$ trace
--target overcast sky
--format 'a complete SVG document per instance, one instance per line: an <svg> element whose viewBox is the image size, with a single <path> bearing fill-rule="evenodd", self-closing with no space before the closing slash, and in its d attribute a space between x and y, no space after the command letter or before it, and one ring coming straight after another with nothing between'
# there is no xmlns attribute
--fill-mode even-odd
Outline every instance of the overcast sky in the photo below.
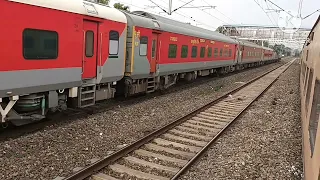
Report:
<svg viewBox="0 0 320 180"><path fill-rule="evenodd" d="M176 11L170 16L166 15L161 9L157 7L149 0L111 0L110 5L119 2L129 6L131 11L140 10L146 11L151 13L155 13L184 22L188 22L201 27L214 30L219 26L223 24L236 24L273 25L277 26L279 14L274 11L270 12L274 9L279 9L268 1L262 0L195 0L185 7L214 6L217 8L203 10L196 8L183 8ZM298 12L299 6L299 2L302 1L302 17L304 17L320 8L320 0L270 0L287 11ZM303 20L301 27L311 28L318 17L320 13L318 12L313 15ZM168 4L169 0L151 0L167 10L169 6ZM191 0L173 0L173 10ZM257 5L260 4L262 8ZM267 12L267 14L263 10L263 9Z"/></svg>

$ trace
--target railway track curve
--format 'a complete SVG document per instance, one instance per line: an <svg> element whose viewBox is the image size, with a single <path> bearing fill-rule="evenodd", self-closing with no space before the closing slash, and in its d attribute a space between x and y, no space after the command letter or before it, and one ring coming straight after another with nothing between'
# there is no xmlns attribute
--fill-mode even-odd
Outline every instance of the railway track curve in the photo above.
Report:
<svg viewBox="0 0 320 180"><path fill-rule="evenodd" d="M67 180L82 179L108 180L125 179L158 179L162 180L171 179L176 179L192 165L215 141L224 130L231 124L259 97L276 81L276 79L296 60L294 59L282 66L267 72L260 76L253 79L247 83L229 92L208 104L185 116L153 132L139 140L102 159L97 161L86 167L81 169L70 176L65 178L58 178Z"/></svg>

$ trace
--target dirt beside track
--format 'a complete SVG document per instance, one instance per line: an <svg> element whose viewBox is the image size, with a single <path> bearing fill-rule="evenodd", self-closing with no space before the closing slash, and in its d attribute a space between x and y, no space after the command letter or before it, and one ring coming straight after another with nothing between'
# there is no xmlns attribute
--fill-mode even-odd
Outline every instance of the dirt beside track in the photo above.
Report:
<svg viewBox="0 0 320 180"><path fill-rule="evenodd" d="M277 64L273 64L249 70L218 79L195 87L186 88L186 89L157 97L141 102L123 107L119 107L100 113L95 114L69 123L60 123L49 126L44 129L15 139L11 139L1 143L0 150L0 179L52 179L58 176L66 176L72 173L73 168L84 166L90 163L92 158L102 158L125 145L131 143L158 128L200 107L226 92L236 87L240 86L242 82L248 81L254 77L284 63L282 62Z"/></svg>
<svg viewBox="0 0 320 180"><path fill-rule="evenodd" d="M284 74L282 74L272 87L257 101L252 104L251 107L222 134L218 140L202 158L187 172L179 179L190 180L227 179L302 179L302 145L300 111L299 75L300 67L297 60Z"/></svg>

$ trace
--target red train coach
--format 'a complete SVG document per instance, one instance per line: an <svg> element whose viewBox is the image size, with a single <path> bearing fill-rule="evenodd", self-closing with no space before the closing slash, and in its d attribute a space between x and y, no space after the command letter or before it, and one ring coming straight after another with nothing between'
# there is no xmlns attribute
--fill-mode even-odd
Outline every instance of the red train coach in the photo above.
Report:
<svg viewBox="0 0 320 180"><path fill-rule="evenodd" d="M198 76L203 76L208 75L216 71L232 71L237 61L237 52L238 41L219 33L201 28L152 14L140 11L130 13L126 13L128 21L128 25L127 54L125 76L123 83L126 90L125 94L129 95L141 92L152 92L158 89L164 89L176 83L180 79L194 80Z"/></svg>
<svg viewBox="0 0 320 180"><path fill-rule="evenodd" d="M11 120L15 123L18 118L26 121L42 119L48 109L54 110L66 107L68 98L80 99L75 103L79 106L93 105L96 99L105 99L113 96L116 82L123 78L124 70L124 58L126 30L126 16L116 9L84 1L74 0L0 0L0 8L1 24L0 35L1 42L0 55L1 62L0 71L0 102L2 102L1 112L2 122ZM34 115L34 111L39 111L38 115Z"/></svg>

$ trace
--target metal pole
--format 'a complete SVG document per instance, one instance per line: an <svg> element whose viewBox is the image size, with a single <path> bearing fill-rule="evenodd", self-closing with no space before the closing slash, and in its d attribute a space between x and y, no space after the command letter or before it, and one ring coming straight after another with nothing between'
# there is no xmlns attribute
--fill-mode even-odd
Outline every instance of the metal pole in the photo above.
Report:
<svg viewBox="0 0 320 180"><path fill-rule="evenodd" d="M169 12L168 10L170 16L172 13L172 0L169 0Z"/></svg>

